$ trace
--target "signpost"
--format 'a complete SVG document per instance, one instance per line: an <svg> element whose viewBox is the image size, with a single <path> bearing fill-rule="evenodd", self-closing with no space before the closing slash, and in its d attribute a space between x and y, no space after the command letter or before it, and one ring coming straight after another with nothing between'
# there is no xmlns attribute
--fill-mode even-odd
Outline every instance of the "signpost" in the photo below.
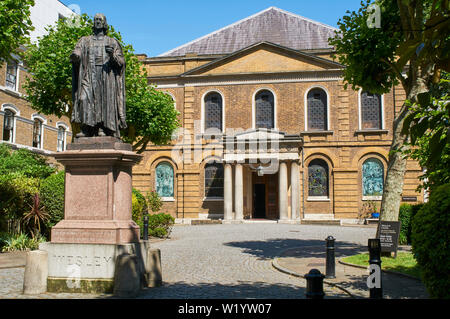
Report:
<svg viewBox="0 0 450 319"><path fill-rule="evenodd" d="M397 255L398 244L401 222L399 221L380 221L379 228L379 233L378 238L380 239L381 247L381 252L394 252L396 259Z"/></svg>

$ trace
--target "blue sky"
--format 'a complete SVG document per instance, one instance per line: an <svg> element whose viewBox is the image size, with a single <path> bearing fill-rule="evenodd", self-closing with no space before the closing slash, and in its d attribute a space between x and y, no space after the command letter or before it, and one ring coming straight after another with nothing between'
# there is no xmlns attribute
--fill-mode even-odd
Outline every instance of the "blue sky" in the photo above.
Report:
<svg viewBox="0 0 450 319"><path fill-rule="evenodd" d="M66 5L76 4L81 8L81 12L92 16L99 11L107 16L108 22L121 32L125 42L133 45L136 53L144 53L150 56L156 56L193 40L273 6L337 28L337 23L347 10L353 11L358 9L360 5L360 0L229 0L222 1L189 0L170 0L166 1L142 0L60 0Z"/></svg>

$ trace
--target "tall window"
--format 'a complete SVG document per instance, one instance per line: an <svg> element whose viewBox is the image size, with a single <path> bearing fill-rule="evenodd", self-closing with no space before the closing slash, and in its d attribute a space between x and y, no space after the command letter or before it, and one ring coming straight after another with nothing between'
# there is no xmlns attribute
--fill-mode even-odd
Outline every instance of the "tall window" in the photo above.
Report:
<svg viewBox="0 0 450 319"><path fill-rule="evenodd" d="M381 96L378 94L372 94L368 92L361 92L361 129L382 129L382 109Z"/></svg>
<svg viewBox="0 0 450 319"><path fill-rule="evenodd" d="M160 197L174 197L174 172L173 168L170 164L166 162L161 162L156 168L156 191Z"/></svg>
<svg viewBox="0 0 450 319"><path fill-rule="evenodd" d="M308 120L307 125L308 130L314 131L315 130L320 131L329 129L327 127L327 96L326 92L322 89L318 88L314 88L308 92L307 99L307 116Z"/></svg>
<svg viewBox="0 0 450 319"><path fill-rule="evenodd" d="M315 159L309 164L308 171L308 183L309 191L308 193L309 197L329 197L329 176L328 167L327 163L323 160L319 159Z"/></svg>
<svg viewBox="0 0 450 319"><path fill-rule="evenodd" d="M33 147L37 148L41 148L43 147L42 142L42 128L43 126L42 121L38 120L40 119L36 119L34 120L33 131Z"/></svg>
<svg viewBox="0 0 450 319"><path fill-rule="evenodd" d="M224 171L223 164L214 162L212 162L205 165L205 197L210 198L218 197L221 198L224 196Z"/></svg>
<svg viewBox="0 0 450 319"><path fill-rule="evenodd" d="M58 128L57 143L57 151L60 152L65 150L65 140L66 130L63 126L59 126Z"/></svg>
<svg viewBox="0 0 450 319"><path fill-rule="evenodd" d="M255 128L262 128L271 129L275 127L274 108L274 95L269 90L264 90L257 93L255 97Z"/></svg>
<svg viewBox="0 0 450 319"><path fill-rule="evenodd" d="M18 67L17 62L13 61L9 61L7 64L6 79L6 87L10 89L15 91L17 89L16 84L17 86L17 77Z"/></svg>
<svg viewBox="0 0 450 319"><path fill-rule="evenodd" d="M4 114L3 133L3 140L12 143L14 139L14 112L8 109L6 109Z"/></svg>
<svg viewBox="0 0 450 319"><path fill-rule="evenodd" d="M220 94L216 92L213 92L208 94L205 98L205 130L212 128L216 128L221 131L223 130L222 123L223 118L222 109L222 102L223 104L222 98Z"/></svg>
<svg viewBox="0 0 450 319"><path fill-rule="evenodd" d="M362 170L362 176L363 196L382 196L383 191L384 177L384 169L383 165L381 161L375 158L369 158L363 163Z"/></svg>

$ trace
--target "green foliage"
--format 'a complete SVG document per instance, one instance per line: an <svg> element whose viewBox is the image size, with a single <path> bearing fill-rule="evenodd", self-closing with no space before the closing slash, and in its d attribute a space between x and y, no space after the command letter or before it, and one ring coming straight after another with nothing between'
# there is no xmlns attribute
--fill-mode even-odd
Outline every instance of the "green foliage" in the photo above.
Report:
<svg viewBox="0 0 450 319"><path fill-rule="evenodd" d="M12 53L17 53L20 46L27 43L28 41L27 37L34 28L30 17L30 8L35 5L35 0L1 0L0 5L0 66L2 66L3 62L9 59Z"/></svg>
<svg viewBox="0 0 450 319"><path fill-rule="evenodd" d="M423 184L419 189L423 187L431 190L437 186L445 184L450 182L450 98L449 94L450 90L450 73L443 73L443 79L428 92L424 93L418 95L418 103L412 103L407 101L412 110L411 114L405 119L403 130L406 133L410 134L412 149L406 152L412 159L417 160L422 167L426 167L426 172L421 177Z"/></svg>
<svg viewBox="0 0 450 319"><path fill-rule="evenodd" d="M69 57L79 39L83 36L92 35L92 18L83 14L79 20L73 20L71 24L61 20L55 25L48 28L48 34L39 39L39 44L31 45L24 56L24 61L33 77L27 80L25 87L29 100L34 108L40 112L48 115L53 114L60 116L64 115L70 118L72 111L72 66ZM120 34L110 25L108 35L118 40L122 46L126 64L125 80L126 90L126 112L128 128L121 134L123 141L134 144L134 149L140 152L144 151L148 143L163 144L170 142L173 132L180 125L178 119L179 112L174 108L174 102L170 96L155 89L147 84L147 72L135 55L133 47L124 43ZM75 134L80 130L74 123L71 128Z"/></svg>
<svg viewBox="0 0 450 319"><path fill-rule="evenodd" d="M149 236L161 238L168 238L171 232L171 230L175 221L175 220L171 215L162 213L158 213L160 214L149 215Z"/></svg>
<svg viewBox="0 0 450 319"><path fill-rule="evenodd" d="M450 183L438 187L432 192L428 203L424 204L412 220L412 249L416 259L422 270L422 279L429 293L432 298L450 298L450 279L449 275L450 267L450 214Z"/></svg>
<svg viewBox="0 0 450 319"><path fill-rule="evenodd" d="M400 207L399 212L399 220L401 223L401 227L399 237L399 244L403 245L407 245L411 244L411 221L413 217L422 206L422 204L416 205L412 205L403 203Z"/></svg>
<svg viewBox="0 0 450 319"><path fill-rule="evenodd" d="M44 237L38 236L34 238L29 238L26 234L22 233L17 235L13 235L2 233L0 236L0 248L1 252L25 251L26 250L35 250L39 249L39 244L46 241Z"/></svg>
<svg viewBox="0 0 450 319"><path fill-rule="evenodd" d="M144 211L145 211L147 206L145 198L142 194L141 192L136 189L132 188L132 218L134 222L139 225L142 230L143 224L143 219L142 221Z"/></svg>
<svg viewBox="0 0 450 319"><path fill-rule="evenodd" d="M344 74L345 85L351 84L353 89L360 87L373 93L377 93L382 94L388 92L392 86L398 83L396 72L391 67L395 60L395 54L396 50L403 38L403 34L399 28L400 22L399 12L395 1L377 1L381 6L381 28L371 28L366 24L372 11L367 9L371 1L366 0L361 2L361 6L357 12L346 11L347 15L340 19L338 23L339 31L335 38L329 39L329 43L335 47L336 51L334 58L337 58L340 63L346 66Z"/></svg>
<svg viewBox="0 0 450 319"><path fill-rule="evenodd" d="M45 226L42 233L49 237L50 229L54 226L64 218L64 200L65 178L65 174L64 170L59 172L51 175L42 181L41 182L39 193L46 212L49 214L49 218L45 222Z"/></svg>
<svg viewBox="0 0 450 319"><path fill-rule="evenodd" d="M147 196L147 200L148 206L152 212L156 213L156 212L160 211L161 207L162 207L163 203L158 193L154 191L151 191Z"/></svg>
<svg viewBox="0 0 450 319"><path fill-rule="evenodd" d="M26 177L39 178L46 178L57 170L47 165L45 158L26 149L21 149L14 151L7 144L0 144L0 175L4 175L18 173Z"/></svg>

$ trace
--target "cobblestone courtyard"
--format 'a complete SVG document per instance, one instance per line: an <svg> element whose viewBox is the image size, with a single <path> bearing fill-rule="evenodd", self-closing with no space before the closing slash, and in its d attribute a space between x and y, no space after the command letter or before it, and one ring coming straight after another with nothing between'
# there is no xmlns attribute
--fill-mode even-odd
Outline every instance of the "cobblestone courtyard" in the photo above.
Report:
<svg viewBox="0 0 450 319"><path fill-rule="evenodd" d="M272 267L272 260L279 256L281 252L289 248L298 247L325 249L325 238L330 235L336 237L336 250L340 247L351 247L354 252L366 249L367 240L375 235L376 228L360 227L319 226L275 224L240 224L229 225L175 226L169 240L157 242L151 246L161 250L163 278L163 286L142 291L140 298L187 299L269 298L274 299L304 299L306 283L304 279L291 276L280 272ZM68 294L43 294L36 296L23 296L22 291L24 268L0 269L0 298L108 298L112 295ZM342 290L325 285L326 295L331 298L348 298L349 296Z"/></svg>

